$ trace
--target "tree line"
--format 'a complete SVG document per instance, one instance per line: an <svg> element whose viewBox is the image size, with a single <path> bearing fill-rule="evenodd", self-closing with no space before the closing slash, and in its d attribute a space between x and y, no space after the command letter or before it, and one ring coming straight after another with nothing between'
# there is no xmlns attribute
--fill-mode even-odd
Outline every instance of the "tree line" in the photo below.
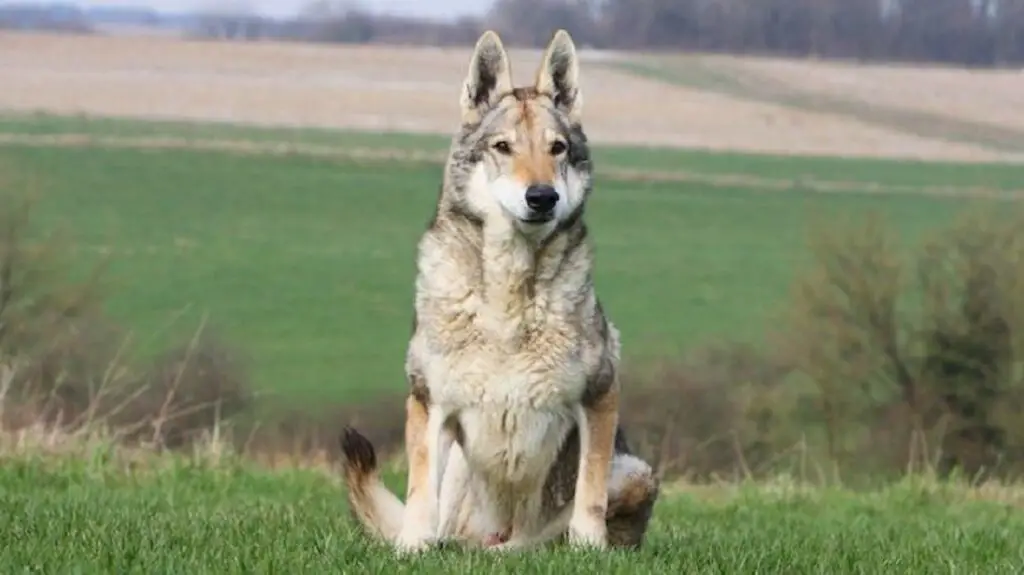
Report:
<svg viewBox="0 0 1024 575"><path fill-rule="evenodd" d="M974 66L1006 65L1024 60L1024 0L498 0L490 17L507 35L536 44L539 30L562 25L595 46L625 49L668 49L739 53L763 53L793 56L874 60L932 61Z"/></svg>
<svg viewBox="0 0 1024 575"><path fill-rule="evenodd" d="M888 61L934 62L976 67L1019 65L1024 59L1024 0L498 0L483 18L464 18L455 22L432 22L406 18L373 16L356 5L319 2L302 22L294 23L293 34L322 41L423 43L437 45L471 43L484 28L496 28L509 45L542 46L556 28L568 29L579 44L599 48L629 50L676 50Z"/></svg>
<svg viewBox="0 0 1024 575"><path fill-rule="evenodd" d="M211 0L200 13L186 20L156 23L174 28L183 27L188 35L232 40L271 39L323 42L412 44L442 46L471 44L484 29L497 29L510 46L542 46L557 28L567 28L581 46L623 50L673 50L885 61L932 62L975 67L1020 66L1024 59L1024 0L496 0L485 16L438 21L371 13L355 0L312 0L299 16L286 20L258 16L247 0ZM0 27L41 28L88 32L94 12L63 4L43 5L22 2L0 6ZM147 25L162 18L154 13L147 17Z"/></svg>

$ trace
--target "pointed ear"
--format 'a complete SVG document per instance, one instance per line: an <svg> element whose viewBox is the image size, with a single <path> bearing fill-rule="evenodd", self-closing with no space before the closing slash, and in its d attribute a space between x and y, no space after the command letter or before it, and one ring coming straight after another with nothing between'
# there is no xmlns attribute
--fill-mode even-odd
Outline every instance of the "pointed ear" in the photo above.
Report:
<svg viewBox="0 0 1024 575"><path fill-rule="evenodd" d="M578 60L575 46L568 32L560 29L556 33L545 51L542 62L537 74L536 88L539 92L550 94L557 107L569 115L575 121L579 121L582 105L582 99L578 84Z"/></svg>
<svg viewBox="0 0 1024 575"><path fill-rule="evenodd" d="M496 101L498 97L512 89L512 79L509 59L498 35L492 31L486 31L477 42L464 85L461 98L463 123L471 123L479 120L482 112Z"/></svg>

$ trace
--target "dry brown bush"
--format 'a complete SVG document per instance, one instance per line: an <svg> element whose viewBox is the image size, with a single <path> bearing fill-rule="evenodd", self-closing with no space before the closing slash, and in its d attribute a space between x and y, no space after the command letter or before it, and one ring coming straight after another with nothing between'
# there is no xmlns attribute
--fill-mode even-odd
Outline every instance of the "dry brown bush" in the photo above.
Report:
<svg viewBox="0 0 1024 575"><path fill-rule="evenodd" d="M694 481L722 478L749 477L777 471L777 457L799 441L798 435L792 435L789 423L798 401L785 382L792 369L773 354L746 344L723 343L699 349L674 360L665 362L644 376L624 376L624 402L621 420L630 443L665 476L685 476Z"/></svg>
<svg viewBox="0 0 1024 575"><path fill-rule="evenodd" d="M101 264L76 279L66 246L55 235L43 236L31 225L31 198L0 192L0 374L0 421L6 429L40 425L72 432L92 426L103 427L123 439L156 444L161 447L180 447L246 408L251 401L246 375L232 351L204 332L144 364L130 358L128 334L101 313Z"/></svg>
<svg viewBox="0 0 1024 575"><path fill-rule="evenodd" d="M813 265L797 280L786 322L788 356L817 389L817 404L829 458L841 468L862 468L871 463L908 470L933 465L944 475L956 469L969 476L1017 473L1024 444L1024 421L1019 417L1024 391L1020 367L1024 356L1024 220L1019 213L997 215L978 212L967 215L937 232L907 259L898 245L896 233L876 215L863 222L830 223L812 235Z"/></svg>
<svg viewBox="0 0 1024 575"><path fill-rule="evenodd" d="M188 445L239 415L246 414L254 402L254 395L250 388L248 374L237 352L212 335L200 332L188 342L172 347L147 364L146 369L121 390L109 404L118 406L116 411L111 411L109 419L114 426L127 432L126 438L154 442L167 448L178 448Z"/></svg>
<svg viewBox="0 0 1024 575"><path fill-rule="evenodd" d="M382 392L370 400L321 406L317 409L301 408L278 408L270 410L263 419L257 421L247 428L239 428L235 436L240 450L276 464L276 458L286 461L311 458L333 462L339 457L338 442L346 425L354 425L373 442L382 460L404 453L405 392Z"/></svg>

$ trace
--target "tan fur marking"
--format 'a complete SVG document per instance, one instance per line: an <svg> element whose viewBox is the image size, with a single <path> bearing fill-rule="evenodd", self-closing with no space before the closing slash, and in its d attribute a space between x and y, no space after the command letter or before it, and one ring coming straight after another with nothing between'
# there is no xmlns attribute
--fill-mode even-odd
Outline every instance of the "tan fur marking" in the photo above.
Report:
<svg viewBox="0 0 1024 575"><path fill-rule="evenodd" d="M550 184L555 180L556 162L549 152L549 145L545 133L545 125L538 116L535 103L530 99L526 99L519 102L519 118L517 129L521 131L521 140L525 143L524 147L516 151L516 155L513 159L513 174L522 182L527 185L538 184Z"/></svg>
<svg viewBox="0 0 1024 575"><path fill-rule="evenodd" d="M517 87L512 90L513 97L522 102L536 98L540 95L535 87L525 86L521 87Z"/></svg>
<svg viewBox="0 0 1024 575"><path fill-rule="evenodd" d="M614 452L614 440L617 426L619 403L619 390L614 387L590 407L586 409L589 439L584 459L582 492L577 495L581 498L580 504L589 512L604 519L607 507L607 475Z"/></svg>
<svg viewBox="0 0 1024 575"><path fill-rule="evenodd" d="M616 494L615 498L610 498L606 515L609 519L617 514L632 513L642 506L650 502L657 489L657 484L653 477L643 476L630 481Z"/></svg>
<svg viewBox="0 0 1024 575"><path fill-rule="evenodd" d="M428 456L428 444L426 434L428 415L427 406L414 395L410 395L406 401L406 414L405 437L408 467L407 501L420 497L427 492L430 464Z"/></svg>

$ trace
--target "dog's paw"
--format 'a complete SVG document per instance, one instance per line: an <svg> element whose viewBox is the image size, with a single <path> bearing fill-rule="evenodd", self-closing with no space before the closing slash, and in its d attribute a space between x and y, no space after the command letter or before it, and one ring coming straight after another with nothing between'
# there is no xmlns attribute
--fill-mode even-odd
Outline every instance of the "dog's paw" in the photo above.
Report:
<svg viewBox="0 0 1024 575"><path fill-rule="evenodd" d="M589 549L603 549L607 547L607 528L606 523L602 520L598 520L594 517L583 517L575 518L570 522L568 534L568 542L573 547Z"/></svg>
<svg viewBox="0 0 1024 575"><path fill-rule="evenodd" d="M484 537L483 544L486 547L492 547L499 546L509 541L510 537L509 533L494 532Z"/></svg>
<svg viewBox="0 0 1024 575"><path fill-rule="evenodd" d="M395 544L395 548L398 555L410 555L422 552L433 546L436 541L434 534L430 530L404 529L400 532Z"/></svg>
<svg viewBox="0 0 1024 575"><path fill-rule="evenodd" d="M514 550L520 547L518 540L512 540L509 533L503 533L495 532L484 537L482 544L485 550L496 552L506 552Z"/></svg>

